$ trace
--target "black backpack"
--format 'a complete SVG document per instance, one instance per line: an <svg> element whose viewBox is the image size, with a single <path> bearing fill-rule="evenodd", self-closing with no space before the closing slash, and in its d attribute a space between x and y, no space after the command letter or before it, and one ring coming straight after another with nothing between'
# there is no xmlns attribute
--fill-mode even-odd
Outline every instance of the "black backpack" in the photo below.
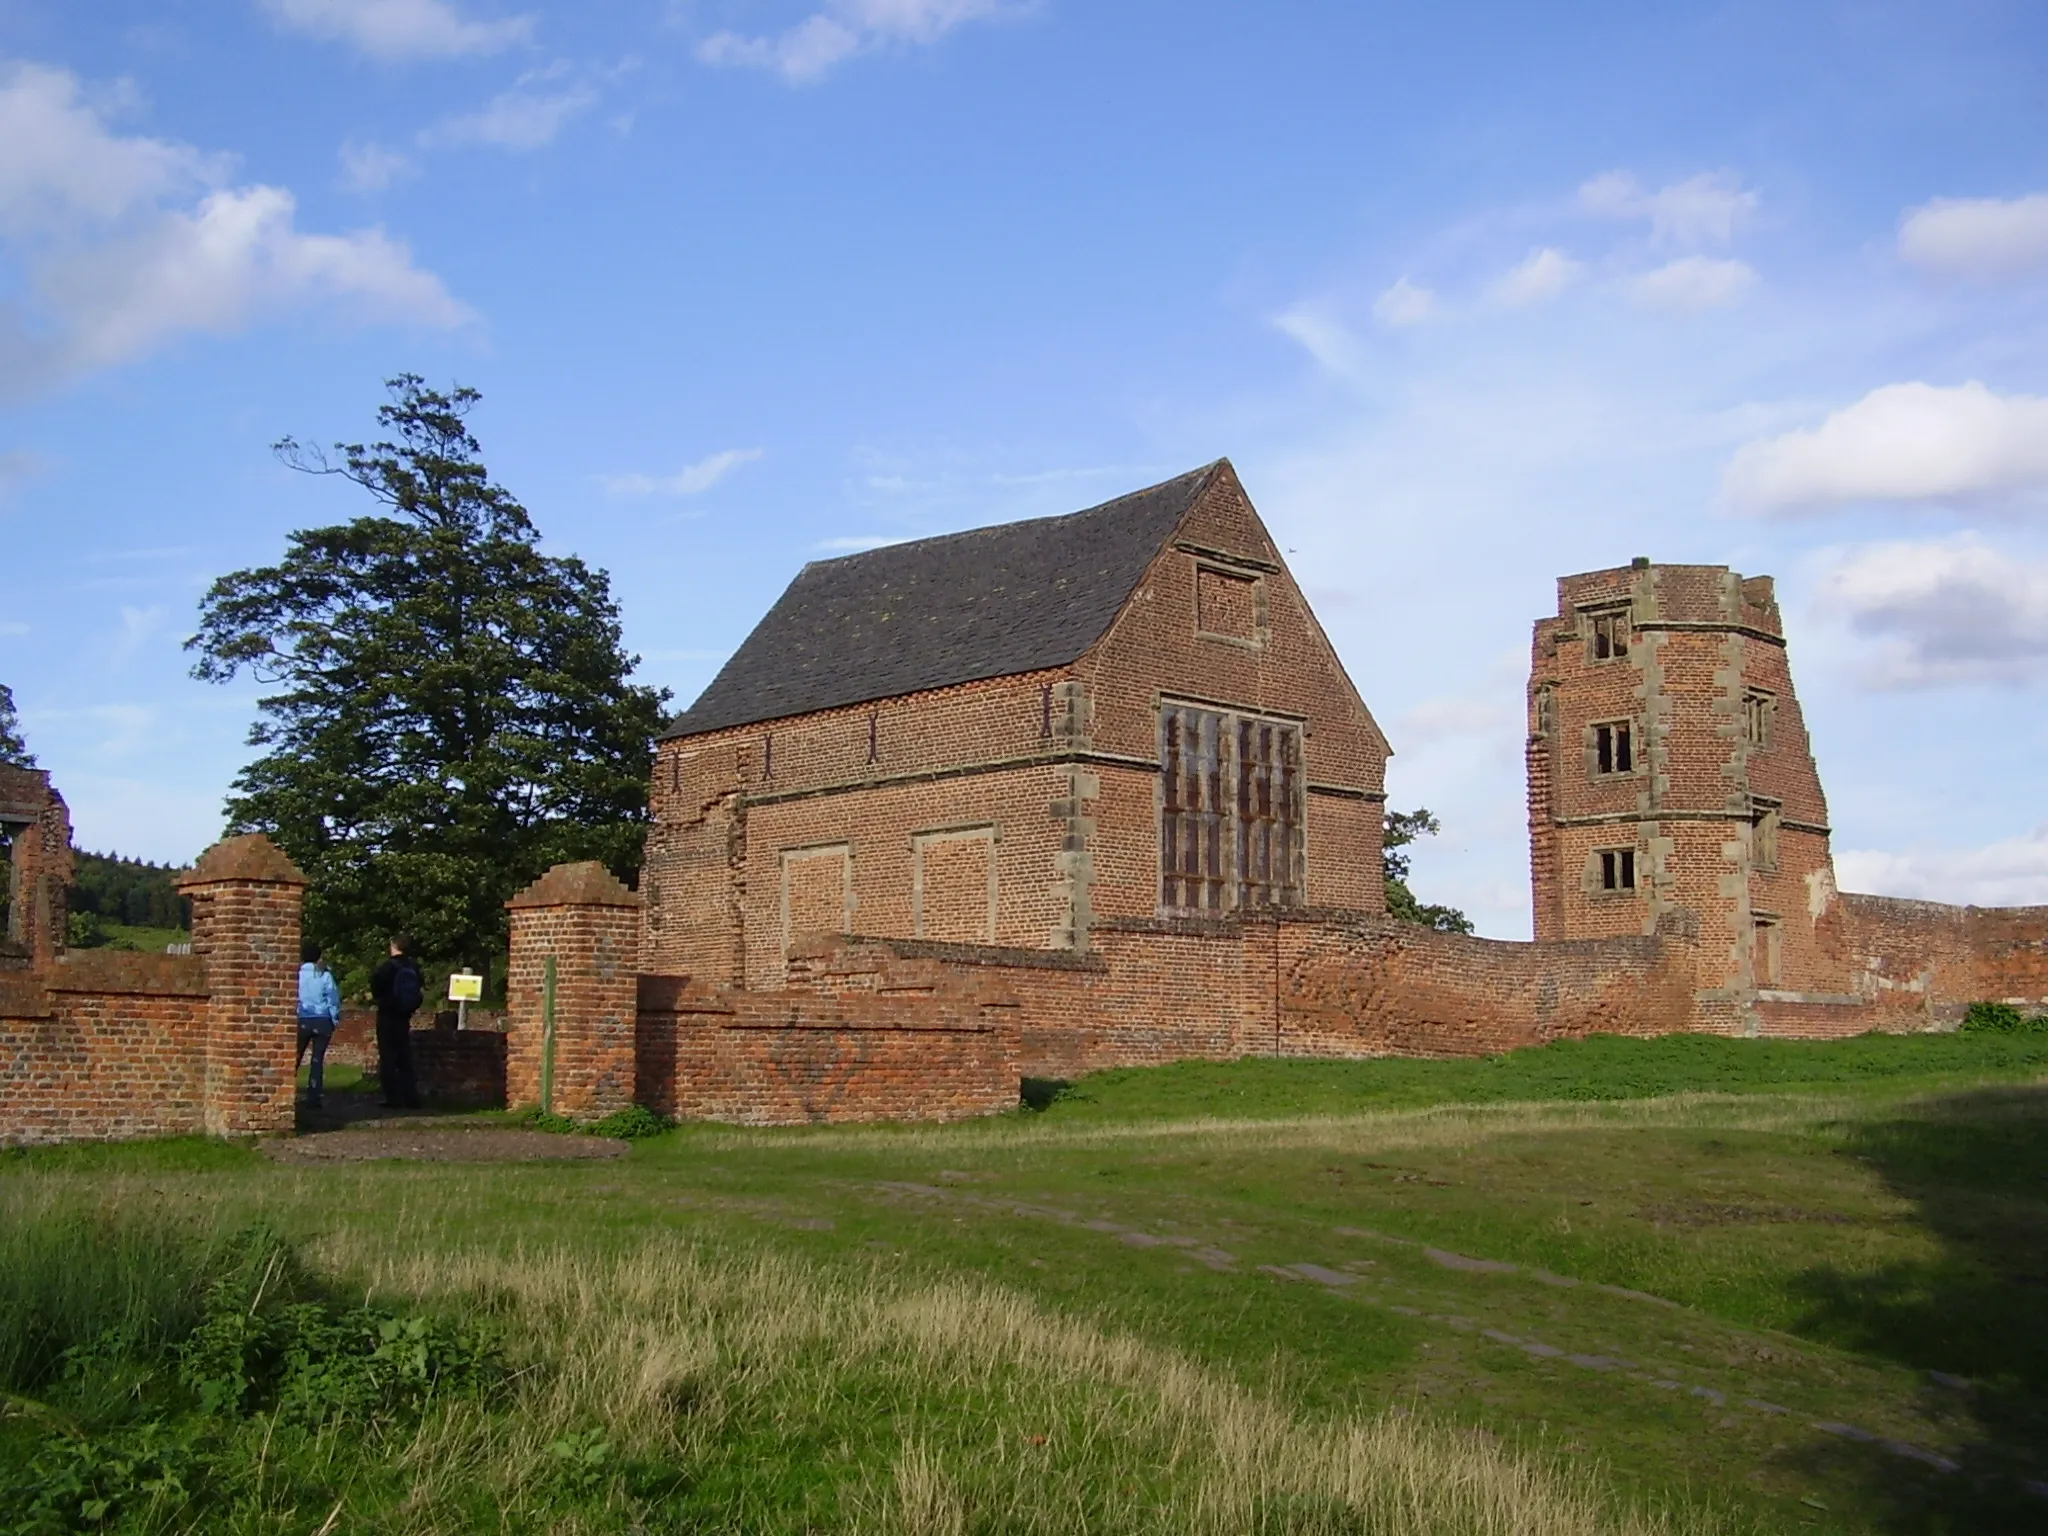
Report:
<svg viewBox="0 0 2048 1536"><path fill-rule="evenodd" d="M417 1011L424 1003L424 994L422 976L417 966L408 960L398 965L392 979L391 996L393 1004L399 1012L409 1015Z"/></svg>

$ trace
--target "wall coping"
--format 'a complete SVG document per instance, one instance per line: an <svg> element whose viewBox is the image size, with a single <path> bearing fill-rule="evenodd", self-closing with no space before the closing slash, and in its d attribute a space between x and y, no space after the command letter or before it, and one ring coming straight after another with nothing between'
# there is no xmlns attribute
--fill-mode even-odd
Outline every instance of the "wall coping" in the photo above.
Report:
<svg viewBox="0 0 2048 1536"><path fill-rule="evenodd" d="M47 991L65 993L207 997L209 993L205 962L196 957L96 949L70 951L38 974Z"/></svg>
<svg viewBox="0 0 2048 1536"><path fill-rule="evenodd" d="M36 980L11 974L0 974L0 1019L47 1019L55 1016L55 1007L46 989Z"/></svg>
<svg viewBox="0 0 2048 1536"><path fill-rule="evenodd" d="M193 868L179 876L175 884L180 891L211 884L246 883L307 887L311 882L269 837L261 832L238 835L221 840L205 851Z"/></svg>
<svg viewBox="0 0 2048 1536"><path fill-rule="evenodd" d="M506 902L507 909L520 909L575 906L638 908L642 899L618 881L602 863L595 861L556 864L537 880Z"/></svg>

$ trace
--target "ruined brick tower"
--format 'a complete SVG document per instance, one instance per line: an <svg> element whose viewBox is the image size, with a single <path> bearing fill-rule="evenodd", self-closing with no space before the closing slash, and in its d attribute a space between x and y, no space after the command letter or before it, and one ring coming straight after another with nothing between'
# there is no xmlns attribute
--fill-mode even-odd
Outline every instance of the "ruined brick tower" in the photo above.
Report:
<svg viewBox="0 0 2048 1536"><path fill-rule="evenodd" d="M1772 579L1745 578L1723 566L1660 566L1639 558L1629 567L1563 577L1558 583L1558 613L1535 624L1529 699L1528 784L1535 939L1555 941L1651 933L1662 923L1699 924L1699 1021L1733 1032L1753 1032L1757 1002L1778 993L1829 994L1844 991L1847 979L1818 930L1835 899L1826 805L1792 682Z"/></svg>

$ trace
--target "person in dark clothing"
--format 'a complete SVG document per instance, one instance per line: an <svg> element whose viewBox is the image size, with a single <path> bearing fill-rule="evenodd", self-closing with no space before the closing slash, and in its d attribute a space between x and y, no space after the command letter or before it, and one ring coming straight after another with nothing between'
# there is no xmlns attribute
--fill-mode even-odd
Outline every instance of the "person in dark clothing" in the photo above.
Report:
<svg viewBox="0 0 2048 1536"><path fill-rule="evenodd" d="M419 1098L410 1041L412 1016L424 1002L424 982L419 966L411 955L412 942L406 935L391 938L388 957L372 972L371 989L377 1011L378 1073L385 1107L418 1108Z"/></svg>

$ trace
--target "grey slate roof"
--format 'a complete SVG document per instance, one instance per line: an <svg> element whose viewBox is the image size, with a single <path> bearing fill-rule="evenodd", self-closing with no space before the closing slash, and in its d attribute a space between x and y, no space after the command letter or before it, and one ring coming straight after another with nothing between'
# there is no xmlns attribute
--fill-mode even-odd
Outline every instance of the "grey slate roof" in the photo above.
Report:
<svg viewBox="0 0 2048 1536"><path fill-rule="evenodd" d="M1102 636L1222 460L1084 511L930 538L806 565L699 698L661 736L672 739L979 680L1066 665L1078 659Z"/></svg>

